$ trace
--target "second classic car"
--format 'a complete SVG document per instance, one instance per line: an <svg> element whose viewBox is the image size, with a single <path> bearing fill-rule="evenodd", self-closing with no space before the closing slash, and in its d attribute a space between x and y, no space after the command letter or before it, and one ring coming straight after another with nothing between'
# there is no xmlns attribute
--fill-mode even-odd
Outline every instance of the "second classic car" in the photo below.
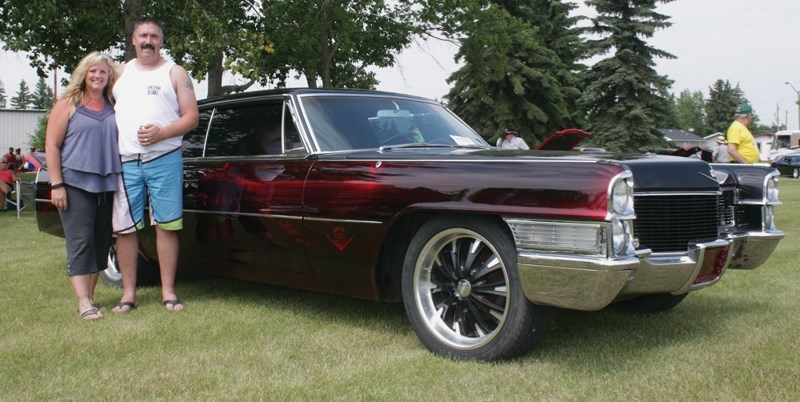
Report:
<svg viewBox="0 0 800 402"><path fill-rule="evenodd" d="M496 149L445 107L431 100L398 94L364 91L299 89L248 93L200 101L201 126L184 137L184 228L181 232L181 266L220 275L372 300L403 303L410 322L422 342L433 352L458 358L493 360L509 358L529 351L546 332L551 307L593 311L617 302L638 311L662 311L676 307L690 292L715 284L730 269L753 269L764 263L784 234L775 228L774 207L779 204L777 171L765 166L711 165L701 160L650 154L636 155L558 151L517 151ZM37 217L41 231L61 235L60 220L49 202L50 190L45 170L37 178ZM152 227L141 232L141 271L151 270L157 264ZM111 282L118 279L112 251L104 278Z"/></svg>

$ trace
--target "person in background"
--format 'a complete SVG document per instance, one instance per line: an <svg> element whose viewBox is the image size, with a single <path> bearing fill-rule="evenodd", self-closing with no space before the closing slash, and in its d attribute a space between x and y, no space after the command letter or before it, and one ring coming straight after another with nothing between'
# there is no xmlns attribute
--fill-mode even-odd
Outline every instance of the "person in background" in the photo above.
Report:
<svg viewBox="0 0 800 402"><path fill-rule="evenodd" d="M17 178L17 177L11 164L3 157L0 161L0 212L3 212L7 210L7 199L10 193L14 190Z"/></svg>
<svg viewBox="0 0 800 402"><path fill-rule="evenodd" d="M119 148L123 167L122 184L115 198L114 230L117 234L116 249L123 285L123 295L112 311L116 313L128 313L137 306L136 294L138 242L137 231L144 228L144 212L146 201L150 201L150 221L156 232L156 245L161 278L162 304L167 311L178 312L184 310L184 305L177 296L174 288L179 252L178 230L182 229L183 164L181 151L183 135L197 127L199 123L199 113L192 81L184 68L162 57L161 52L164 42L164 32L161 22L149 16L143 16L135 22L131 39L137 57L116 69L118 79L113 92L116 102L115 108L119 133Z"/></svg>
<svg viewBox="0 0 800 402"><path fill-rule="evenodd" d="M15 163L16 161L16 157L14 154L14 149L13 147L9 147L9 151L3 156L3 160L4 160L9 164Z"/></svg>
<svg viewBox="0 0 800 402"><path fill-rule="evenodd" d="M21 153L21 149L16 147L15 152L15 166L17 171L24 171L25 165L25 160L22 154Z"/></svg>
<svg viewBox="0 0 800 402"><path fill-rule="evenodd" d="M747 126L753 121L753 114L751 105L747 104L741 104L736 108L734 119L727 132L727 140L728 144L727 148L731 158L731 162L746 164L752 164L760 161L760 154L758 149L755 144L754 138Z"/></svg>
<svg viewBox="0 0 800 402"><path fill-rule="evenodd" d="M506 128L504 131L504 137L497 140L497 147L505 149L509 149L528 150L529 146L525 142L524 140L517 136L518 133L516 129Z"/></svg>
<svg viewBox="0 0 800 402"><path fill-rule="evenodd" d="M45 143L47 168L51 185L51 201L58 210L65 232L67 256L67 273L78 301L79 317L86 320L95 320L102 317L101 308L94 302L94 292L100 270L105 269L112 238L111 223L114 191L118 189L118 176L121 170L117 145L117 129L112 102L111 89L113 85L113 59L108 55L98 52L92 52L83 57L71 74L72 80L66 88L63 95L54 105L48 120Z"/></svg>
<svg viewBox="0 0 800 402"><path fill-rule="evenodd" d="M728 151L728 145L723 136L716 137L716 144L712 153L712 162L721 163L726 163L730 162L730 155Z"/></svg>

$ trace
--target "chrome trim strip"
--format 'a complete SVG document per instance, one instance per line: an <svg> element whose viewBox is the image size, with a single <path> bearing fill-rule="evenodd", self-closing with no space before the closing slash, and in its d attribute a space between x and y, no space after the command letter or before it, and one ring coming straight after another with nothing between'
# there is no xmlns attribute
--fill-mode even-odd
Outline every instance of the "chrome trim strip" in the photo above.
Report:
<svg viewBox="0 0 800 402"><path fill-rule="evenodd" d="M633 196L679 196L694 195L713 196L717 196L722 193L719 191L706 191L684 192L662 192L658 191L650 192L639 192L635 191Z"/></svg>
<svg viewBox="0 0 800 402"><path fill-rule="evenodd" d="M322 218L312 217L305 217L304 220L324 222L345 223L368 224L381 225L385 222L377 221L361 220L339 219Z"/></svg>
<svg viewBox="0 0 800 402"><path fill-rule="evenodd" d="M297 216L291 215L269 214L229 212L189 209L184 209L184 213L188 212L196 214L209 215L218 215L236 217L240 216L247 217L274 219L303 220L321 222L347 223L362 224L382 225L385 223L380 221L361 220L339 219L320 218Z"/></svg>

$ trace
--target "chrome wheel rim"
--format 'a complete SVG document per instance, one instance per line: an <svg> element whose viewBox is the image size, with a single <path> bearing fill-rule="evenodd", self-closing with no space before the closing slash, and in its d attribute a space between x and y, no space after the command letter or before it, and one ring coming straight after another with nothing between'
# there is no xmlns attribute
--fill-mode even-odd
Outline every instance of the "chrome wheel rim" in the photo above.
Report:
<svg viewBox="0 0 800 402"><path fill-rule="evenodd" d="M112 244L109 250L107 261L107 267L102 273L108 280L112 282L117 282L122 280L121 275L116 257L115 246Z"/></svg>
<svg viewBox="0 0 800 402"><path fill-rule="evenodd" d="M464 229L451 229L439 233L427 242L416 262L413 281L417 308L428 330L442 342L456 349L472 349L480 347L491 341L499 332L507 318L509 302L507 272L504 263L491 243L477 233Z"/></svg>

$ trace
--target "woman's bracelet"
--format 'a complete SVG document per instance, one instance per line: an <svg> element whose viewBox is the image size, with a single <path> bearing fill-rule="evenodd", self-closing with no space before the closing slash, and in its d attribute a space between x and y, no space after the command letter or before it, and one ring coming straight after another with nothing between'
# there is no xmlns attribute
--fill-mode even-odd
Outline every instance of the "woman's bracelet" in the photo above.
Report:
<svg viewBox="0 0 800 402"><path fill-rule="evenodd" d="M62 188L66 185L62 182L60 183L59 183L51 185L51 190L57 189L60 188Z"/></svg>

